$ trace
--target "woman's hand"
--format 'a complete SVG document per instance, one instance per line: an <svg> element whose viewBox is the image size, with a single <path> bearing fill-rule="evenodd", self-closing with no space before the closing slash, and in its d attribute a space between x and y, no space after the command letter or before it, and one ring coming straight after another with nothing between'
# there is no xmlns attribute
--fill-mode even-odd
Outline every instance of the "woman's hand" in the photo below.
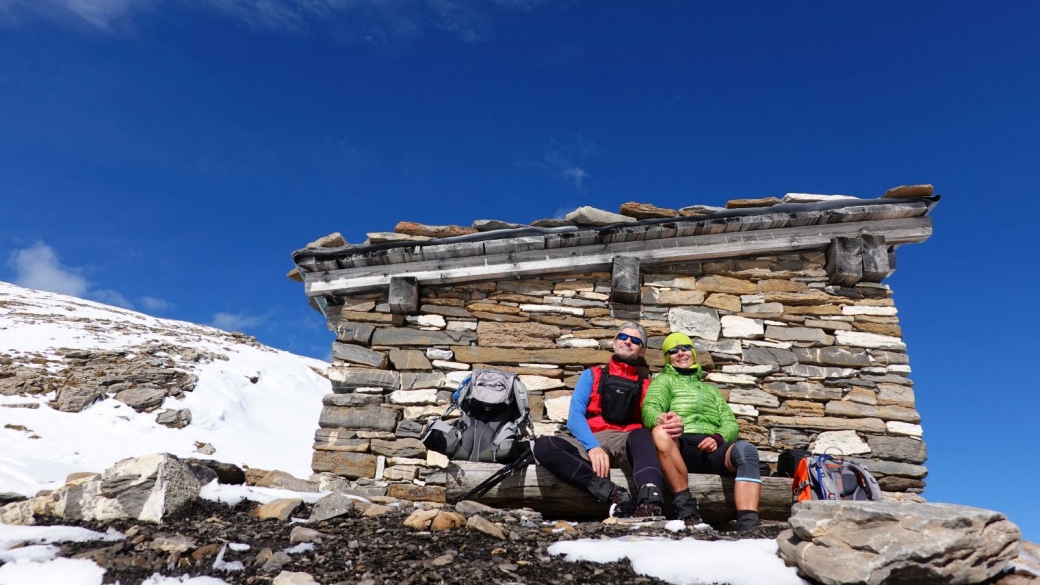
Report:
<svg viewBox="0 0 1040 585"><path fill-rule="evenodd" d="M698 449L707 453L711 453L718 449L718 444L714 437L709 436L703 439L698 445Z"/></svg>
<svg viewBox="0 0 1040 585"><path fill-rule="evenodd" d="M657 425L663 428L668 435L673 438L677 438L682 435L684 425L680 416L673 412L667 412L658 416Z"/></svg>

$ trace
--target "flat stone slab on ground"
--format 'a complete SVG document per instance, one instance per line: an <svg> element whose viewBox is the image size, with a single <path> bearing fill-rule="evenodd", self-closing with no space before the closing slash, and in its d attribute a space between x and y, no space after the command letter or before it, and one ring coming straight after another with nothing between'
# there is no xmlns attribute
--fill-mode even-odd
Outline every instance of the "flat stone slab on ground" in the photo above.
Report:
<svg viewBox="0 0 1040 585"><path fill-rule="evenodd" d="M885 502L812 501L798 503L792 509L791 528L778 536L779 554L788 566L796 566L803 575L827 585L865 583L878 585L897 582L930 583L981 583L999 574L1011 559L1018 555L1020 530L1000 512L949 504L924 504Z"/></svg>

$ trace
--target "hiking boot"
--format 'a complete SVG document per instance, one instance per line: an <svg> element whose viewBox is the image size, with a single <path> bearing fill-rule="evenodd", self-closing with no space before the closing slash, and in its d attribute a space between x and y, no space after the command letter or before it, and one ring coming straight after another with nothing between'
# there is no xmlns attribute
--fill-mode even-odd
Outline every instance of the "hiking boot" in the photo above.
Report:
<svg viewBox="0 0 1040 585"><path fill-rule="evenodd" d="M645 503L637 504L632 514L633 517L641 518L658 517L664 517L663 507L658 504L649 503L643 502Z"/></svg>
<svg viewBox="0 0 1040 585"><path fill-rule="evenodd" d="M587 490L599 500L610 504L610 516L617 517L631 517L635 509L635 505L628 490L617 485L604 478L597 477L589 483Z"/></svg>
<svg viewBox="0 0 1040 585"><path fill-rule="evenodd" d="M611 505L609 514L611 517L624 518L632 517L634 515L636 508L635 504L632 500L630 492L626 489L615 485L612 490L609 499Z"/></svg>
<svg viewBox="0 0 1040 585"><path fill-rule="evenodd" d="M697 500L688 489L673 494L673 505L679 519L685 521L689 524L699 524L703 522L699 512L699 506Z"/></svg>
<svg viewBox="0 0 1040 585"><path fill-rule="evenodd" d="M634 517L642 517L663 516L663 509L664 499L661 491L655 484L646 484L641 486L637 495L636 504L633 514Z"/></svg>
<svg viewBox="0 0 1040 585"><path fill-rule="evenodd" d="M747 532L753 530L761 525L761 521L757 512L751 511L745 511L741 512L738 512L736 521L734 527L734 531L739 532Z"/></svg>

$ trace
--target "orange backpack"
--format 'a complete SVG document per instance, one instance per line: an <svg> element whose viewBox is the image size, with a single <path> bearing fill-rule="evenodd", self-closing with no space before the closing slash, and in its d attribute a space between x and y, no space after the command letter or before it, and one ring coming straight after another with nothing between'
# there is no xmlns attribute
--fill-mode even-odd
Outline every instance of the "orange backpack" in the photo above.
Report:
<svg viewBox="0 0 1040 585"><path fill-rule="evenodd" d="M824 454L814 457L808 456L799 460L795 469L792 485L792 502L799 502L809 500L855 500L878 501L882 499L880 486L874 477L864 468L856 463Z"/></svg>

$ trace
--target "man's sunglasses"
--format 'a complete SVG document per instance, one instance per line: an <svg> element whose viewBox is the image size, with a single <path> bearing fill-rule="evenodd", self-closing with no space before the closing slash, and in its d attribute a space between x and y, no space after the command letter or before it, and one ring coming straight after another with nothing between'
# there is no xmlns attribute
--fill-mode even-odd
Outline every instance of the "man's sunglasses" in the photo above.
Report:
<svg viewBox="0 0 1040 585"><path fill-rule="evenodd" d="M619 333L616 338L622 341L629 341L635 345L640 346L643 344L643 340L638 337L623 333Z"/></svg>
<svg viewBox="0 0 1040 585"><path fill-rule="evenodd" d="M674 355L681 351L689 352L693 352L693 346L689 345L678 345L668 350L667 353L669 355Z"/></svg>

